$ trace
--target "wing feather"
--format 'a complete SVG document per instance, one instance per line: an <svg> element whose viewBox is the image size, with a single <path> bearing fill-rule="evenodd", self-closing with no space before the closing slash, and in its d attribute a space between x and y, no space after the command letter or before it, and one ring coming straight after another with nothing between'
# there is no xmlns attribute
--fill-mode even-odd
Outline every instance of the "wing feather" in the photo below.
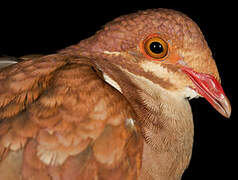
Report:
<svg viewBox="0 0 238 180"><path fill-rule="evenodd" d="M94 65L88 59L55 54L34 59L28 59L16 64L3 69L0 72L0 167L0 171L9 160L13 152L23 151L18 157L22 159L20 164L22 170L17 178L30 179L74 179L134 179L138 176L141 163L141 156L143 143L138 125L133 128L127 126L126 120L135 118L133 110L122 94L103 81L101 75ZM0 179L5 176L0 174Z"/></svg>

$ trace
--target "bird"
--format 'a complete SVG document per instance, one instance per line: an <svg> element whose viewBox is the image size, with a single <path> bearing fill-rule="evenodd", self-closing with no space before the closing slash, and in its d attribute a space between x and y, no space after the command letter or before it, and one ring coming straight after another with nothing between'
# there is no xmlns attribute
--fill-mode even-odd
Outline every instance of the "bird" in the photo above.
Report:
<svg viewBox="0 0 238 180"><path fill-rule="evenodd" d="M222 115L229 119L231 112L231 105L221 85L221 81L214 58L201 30L193 20L181 12L170 9L159 8L138 11L127 15L123 15L106 24L92 36L75 44L48 55L32 56L11 60L0 59L0 179L9 180L94 180L98 179L131 180L180 180L191 159L194 133L193 117L189 100L194 98L203 97Z"/></svg>

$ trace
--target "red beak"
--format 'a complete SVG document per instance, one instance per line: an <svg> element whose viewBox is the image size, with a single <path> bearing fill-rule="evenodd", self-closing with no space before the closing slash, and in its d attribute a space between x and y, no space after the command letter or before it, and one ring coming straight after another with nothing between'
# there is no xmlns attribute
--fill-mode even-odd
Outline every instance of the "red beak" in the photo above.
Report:
<svg viewBox="0 0 238 180"><path fill-rule="evenodd" d="M184 67L181 67L181 70L188 75L189 78L191 79L195 86L195 88L193 88L196 92L205 98L217 111L227 118L229 118L231 114L231 106L229 101L225 94L221 85L215 78L214 76L207 74L203 73L199 73L190 68L186 67L182 66Z"/></svg>

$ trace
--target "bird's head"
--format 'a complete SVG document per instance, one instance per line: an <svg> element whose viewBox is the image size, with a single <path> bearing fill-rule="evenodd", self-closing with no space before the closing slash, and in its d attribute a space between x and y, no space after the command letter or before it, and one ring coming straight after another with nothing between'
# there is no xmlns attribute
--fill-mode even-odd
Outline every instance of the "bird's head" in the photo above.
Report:
<svg viewBox="0 0 238 180"><path fill-rule="evenodd" d="M142 11L128 15L122 16L105 25L103 29L98 32L92 37L79 43L79 45L85 55L92 56L96 59L105 59L104 63L107 63L113 66L119 67L122 71L126 72L140 84L140 88L154 89L159 88L182 98L191 98L201 96L207 99L216 110L226 117L230 117L231 109L230 104L220 84L220 79L216 65L211 52L203 35L198 26L192 20L182 13L173 10L163 9ZM151 86L143 85L146 81L150 82ZM113 79L117 79L115 76Z"/></svg>

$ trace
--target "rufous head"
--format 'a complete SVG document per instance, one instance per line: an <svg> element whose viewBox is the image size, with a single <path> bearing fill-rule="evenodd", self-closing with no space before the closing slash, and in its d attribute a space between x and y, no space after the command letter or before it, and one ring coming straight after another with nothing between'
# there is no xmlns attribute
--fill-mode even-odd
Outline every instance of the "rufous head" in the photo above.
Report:
<svg viewBox="0 0 238 180"><path fill-rule="evenodd" d="M79 54L96 59L104 59L108 62L136 76L142 76L166 91L173 93L182 98L192 98L197 96L201 96L205 98L211 103L213 107L226 117L230 117L231 111L230 103L220 85L220 79L216 65L211 52L205 39L201 31L195 22L185 15L176 11L168 9L155 9L151 10L141 11L131 14L122 16L105 25L103 29L97 32L94 36L82 41L76 46L80 48ZM74 49L75 45L70 48Z"/></svg>

